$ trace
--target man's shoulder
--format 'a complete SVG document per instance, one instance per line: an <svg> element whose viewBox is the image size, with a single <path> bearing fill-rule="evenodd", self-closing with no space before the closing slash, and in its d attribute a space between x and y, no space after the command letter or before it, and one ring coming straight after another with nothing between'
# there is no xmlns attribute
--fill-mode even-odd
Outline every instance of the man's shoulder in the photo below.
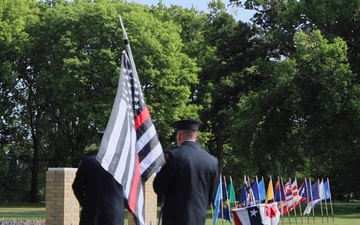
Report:
<svg viewBox="0 0 360 225"><path fill-rule="evenodd" d="M82 166L89 165L95 165L99 164L99 163L96 158L96 154L93 154L89 155L85 155L82 159L79 166L82 165Z"/></svg>

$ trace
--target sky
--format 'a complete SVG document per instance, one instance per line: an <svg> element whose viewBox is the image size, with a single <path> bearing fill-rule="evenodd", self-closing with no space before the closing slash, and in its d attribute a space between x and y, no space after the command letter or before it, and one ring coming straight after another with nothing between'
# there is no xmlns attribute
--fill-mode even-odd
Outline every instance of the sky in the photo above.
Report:
<svg viewBox="0 0 360 225"><path fill-rule="evenodd" d="M171 5L179 5L185 8L190 8L193 6L196 10L208 12L208 2L211 0L162 0L163 4L164 4L169 7ZM227 9L228 13L232 14L237 20L240 20L244 22L249 22L249 21L253 14L253 11L250 10L246 10L238 8L227 7ZM150 6L153 5L157 5L159 1L160 0L131 0L128 2L135 2L141 4L146 4ZM226 6L227 5L229 1L227 0L223 0Z"/></svg>

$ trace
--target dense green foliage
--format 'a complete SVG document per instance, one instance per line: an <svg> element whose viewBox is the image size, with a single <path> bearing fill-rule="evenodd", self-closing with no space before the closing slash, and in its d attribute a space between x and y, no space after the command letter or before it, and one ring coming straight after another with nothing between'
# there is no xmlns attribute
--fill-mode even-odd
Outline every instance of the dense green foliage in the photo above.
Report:
<svg viewBox="0 0 360 225"><path fill-rule="evenodd" d="M225 9L225 3L219 0L210 0L208 13L176 6L167 7L160 2L157 6L150 7L118 0L76 1L53 0L41 1L0 0L0 201L28 200L35 202L44 197L45 173L48 167L75 167L85 152L96 149L98 144L97 131L105 128L116 92L123 41L118 16L121 15L128 35L145 98L164 149L171 146L172 121L183 118L199 118L202 122L200 143L220 160L220 169L225 176L232 176L235 184L240 184L243 175L256 176L309 177L313 179L329 177L334 198L360 198L360 167L356 164L360 159L360 95L359 32L360 4L357 0L347 1L331 0L323 1L308 0L228 1L239 6L257 10L251 22L236 21Z"/></svg>

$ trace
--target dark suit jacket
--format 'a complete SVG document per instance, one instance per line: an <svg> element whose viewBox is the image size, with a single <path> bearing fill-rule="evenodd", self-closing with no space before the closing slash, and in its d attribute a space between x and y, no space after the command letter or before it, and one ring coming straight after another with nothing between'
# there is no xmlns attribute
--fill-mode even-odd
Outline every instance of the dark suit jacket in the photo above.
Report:
<svg viewBox="0 0 360 225"><path fill-rule="evenodd" d="M171 150L166 154L170 154L167 162L157 174L154 180L153 187L156 193L164 197L164 202L162 216L162 225L204 225L206 220L208 206L213 201L218 183L219 178L218 169L218 163L217 159L201 148L199 143L190 141L186 141L180 146Z"/></svg>
<svg viewBox="0 0 360 225"><path fill-rule="evenodd" d="M77 171L75 179L72 185L73 190L76 197L82 207L80 218L80 225L124 225L124 211L125 205L122 186L117 182L115 180L111 174L104 170L100 164L96 159L96 154L85 156L82 160Z"/></svg>

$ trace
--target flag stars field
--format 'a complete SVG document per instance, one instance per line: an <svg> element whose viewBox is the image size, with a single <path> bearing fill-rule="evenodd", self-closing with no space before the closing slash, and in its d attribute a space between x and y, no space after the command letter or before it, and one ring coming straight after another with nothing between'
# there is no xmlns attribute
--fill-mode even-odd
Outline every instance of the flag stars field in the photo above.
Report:
<svg viewBox="0 0 360 225"><path fill-rule="evenodd" d="M251 216L257 216L255 215L259 212L257 210L253 209L250 211Z"/></svg>

